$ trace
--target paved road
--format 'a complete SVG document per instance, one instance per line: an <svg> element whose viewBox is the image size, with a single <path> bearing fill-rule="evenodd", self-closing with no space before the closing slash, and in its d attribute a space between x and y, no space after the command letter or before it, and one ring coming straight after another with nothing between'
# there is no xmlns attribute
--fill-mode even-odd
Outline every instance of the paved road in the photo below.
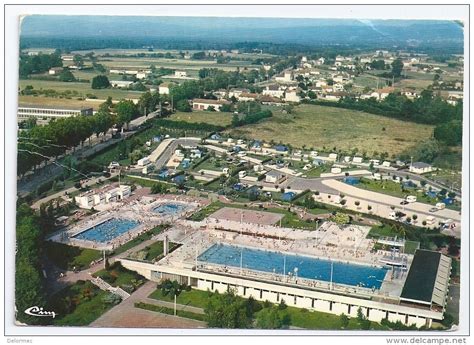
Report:
<svg viewBox="0 0 474 345"><path fill-rule="evenodd" d="M21 197L33 191L42 184L61 174L64 168L50 161L49 163L36 170L35 172L17 182L17 192ZM86 158L107 147L112 146L119 142L122 138L118 139L111 139L109 134L105 136L108 140L101 142L105 137L97 138L94 134L91 138L91 146L89 146L88 140L84 146L85 147L78 146L75 151L66 154L72 156ZM149 119L157 115L154 113L150 113L147 117L143 116L132 121L133 127L136 127L142 124ZM130 131L123 134L123 138L128 138L136 132L134 131Z"/></svg>
<svg viewBox="0 0 474 345"><path fill-rule="evenodd" d="M158 170L162 168L169 160L179 145L183 146L187 146L190 145L194 146L198 145L201 141L200 139L192 138L178 138L170 143L168 146L159 157L155 163L156 167Z"/></svg>

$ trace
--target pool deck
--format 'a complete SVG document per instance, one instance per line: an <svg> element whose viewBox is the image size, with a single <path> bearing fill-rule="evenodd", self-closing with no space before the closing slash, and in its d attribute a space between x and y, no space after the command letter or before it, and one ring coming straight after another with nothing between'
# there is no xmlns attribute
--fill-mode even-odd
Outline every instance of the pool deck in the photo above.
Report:
<svg viewBox="0 0 474 345"><path fill-rule="evenodd" d="M331 222L325 222L315 231L309 231L267 226L257 226L253 224L242 224L238 222L216 222L208 219L202 222L193 222L181 220L172 228L159 236L166 235L175 242L183 243L181 247L161 260L159 264L172 266L181 268L197 266L207 270L213 270L217 272L235 275L242 274L239 268L224 268L220 265L211 264L197 261L198 256L217 243L234 245L289 254L303 255L328 260L332 260L347 263L381 267L380 259L388 252L380 250L375 252L371 251L375 240L365 238L371 228L353 225L342 228ZM392 272L388 271L380 289L375 291L378 296L399 296L407 274L392 279ZM246 275L267 280L284 282L287 278L272 273L250 270L244 270ZM305 284L309 287L315 288L330 289L329 282L298 278L298 284ZM373 296L371 289L357 288L357 293L360 294ZM340 284L339 288L344 290L349 288L353 292L354 287ZM408 256L408 264L411 264L412 256Z"/></svg>
<svg viewBox="0 0 474 345"><path fill-rule="evenodd" d="M175 196L167 198L160 196L142 196L133 200L128 199L121 202L114 203L110 203L108 208L90 216L80 222L68 227L61 232L55 233L47 239L75 246L99 250L112 250L124 244L145 232L161 224L168 223L173 224L181 218L186 217L203 205L200 200L187 197L179 197ZM140 223L135 227L106 243L74 238L79 234L112 218L132 220ZM161 205L170 203L174 204L179 203L187 206L179 212L167 215L153 212L153 209Z"/></svg>

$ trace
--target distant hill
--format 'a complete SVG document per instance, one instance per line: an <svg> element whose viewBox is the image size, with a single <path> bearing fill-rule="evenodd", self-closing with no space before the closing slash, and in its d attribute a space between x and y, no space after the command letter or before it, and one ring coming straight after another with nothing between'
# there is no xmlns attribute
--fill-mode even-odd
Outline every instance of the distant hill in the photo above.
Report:
<svg viewBox="0 0 474 345"><path fill-rule="evenodd" d="M279 44L299 44L307 46L360 44L365 45L430 45L463 47L463 28L459 23L452 21L388 20L308 19L260 18L167 17L95 16L50 16L34 15L23 18L21 29L21 40L33 39L35 43L40 38L102 39L135 38L155 40L180 40L225 43L244 42L265 42Z"/></svg>

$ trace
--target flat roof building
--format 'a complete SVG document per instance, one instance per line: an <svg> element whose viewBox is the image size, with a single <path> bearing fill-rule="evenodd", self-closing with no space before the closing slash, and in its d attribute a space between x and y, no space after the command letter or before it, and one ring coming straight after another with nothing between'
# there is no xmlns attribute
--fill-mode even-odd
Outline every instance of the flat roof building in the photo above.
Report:
<svg viewBox="0 0 474 345"><path fill-rule="evenodd" d="M78 108L56 107L41 107L30 105L19 105L17 115L18 122L26 120L30 118L44 119L49 120L59 118L65 118L73 116L77 116L81 115L86 116L93 115L93 108L89 107Z"/></svg>

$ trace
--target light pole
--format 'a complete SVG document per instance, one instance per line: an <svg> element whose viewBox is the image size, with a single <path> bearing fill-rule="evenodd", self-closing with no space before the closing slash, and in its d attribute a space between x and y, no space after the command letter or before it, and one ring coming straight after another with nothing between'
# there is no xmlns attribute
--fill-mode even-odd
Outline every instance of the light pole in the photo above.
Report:
<svg viewBox="0 0 474 345"><path fill-rule="evenodd" d="M174 316L176 316L177 312L177 297L175 292L174 297Z"/></svg>

